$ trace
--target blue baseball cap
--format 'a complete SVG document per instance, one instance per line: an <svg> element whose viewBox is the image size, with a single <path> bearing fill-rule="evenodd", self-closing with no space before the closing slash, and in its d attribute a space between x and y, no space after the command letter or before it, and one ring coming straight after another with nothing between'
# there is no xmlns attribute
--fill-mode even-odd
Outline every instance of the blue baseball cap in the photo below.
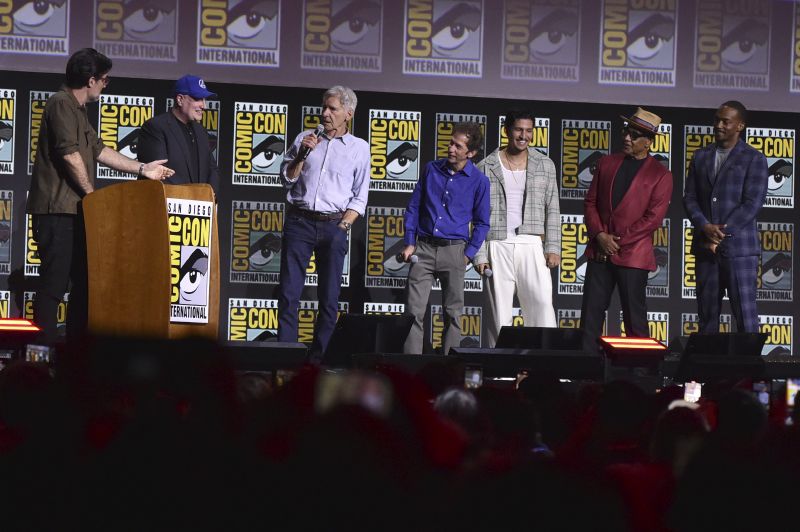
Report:
<svg viewBox="0 0 800 532"><path fill-rule="evenodd" d="M192 98L199 99L207 98L213 96L217 96L217 94L208 90L203 80L199 77L191 75L186 75L175 82L174 91L173 90L174 95L183 94L191 96Z"/></svg>

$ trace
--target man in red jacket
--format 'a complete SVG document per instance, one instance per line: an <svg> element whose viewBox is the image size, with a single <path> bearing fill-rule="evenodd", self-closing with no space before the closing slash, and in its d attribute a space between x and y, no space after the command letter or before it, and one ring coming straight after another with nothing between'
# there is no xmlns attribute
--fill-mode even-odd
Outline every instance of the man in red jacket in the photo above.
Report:
<svg viewBox="0 0 800 532"><path fill-rule="evenodd" d="M631 118L623 117L623 150L600 159L585 200L585 220L589 241L585 253L587 261L581 316L585 350L597 353L597 341L602 329L603 319L615 287L619 287L619 294L626 334L633 337L649 337L646 307L646 286L649 272L657 269L653 248L653 233L662 223L671 199L673 182L672 173L648 153L662 121L660 117L639 107Z"/></svg>

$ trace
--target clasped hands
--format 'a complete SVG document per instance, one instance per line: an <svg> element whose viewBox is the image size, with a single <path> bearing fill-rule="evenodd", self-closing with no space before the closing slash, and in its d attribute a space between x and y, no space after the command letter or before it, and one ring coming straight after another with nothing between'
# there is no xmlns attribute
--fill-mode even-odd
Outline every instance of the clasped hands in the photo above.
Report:
<svg viewBox="0 0 800 532"><path fill-rule="evenodd" d="M598 248L598 253L597 260L604 262L610 257L618 253L620 249L619 241L621 237L604 232L600 232L595 238Z"/></svg>
<svg viewBox="0 0 800 532"><path fill-rule="evenodd" d="M702 228L703 235L706 237L702 247L712 253L716 253L717 247L727 235L723 231L727 224L717 224L707 223Z"/></svg>

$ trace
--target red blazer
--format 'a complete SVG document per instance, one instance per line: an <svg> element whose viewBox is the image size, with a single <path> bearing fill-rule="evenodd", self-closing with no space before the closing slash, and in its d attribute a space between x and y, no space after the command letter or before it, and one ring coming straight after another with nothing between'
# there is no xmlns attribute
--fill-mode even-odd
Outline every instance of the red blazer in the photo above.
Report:
<svg viewBox="0 0 800 532"><path fill-rule="evenodd" d="M653 232L661 225L666 213L672 196L673 178L671 172L653 157L649 155L636 175L625 195L614 210L611 206L611 202L614 179L624 159L624 153L616 153L601 158L598 162L596 172L585 199L585 221L589 240L585 253L586 258L590 260L596 257L599 251L595 238L599 233L604 232L619 236L620 252L608 258L615 265L644 269L653 271L657 268L653 248Z"/></svg>

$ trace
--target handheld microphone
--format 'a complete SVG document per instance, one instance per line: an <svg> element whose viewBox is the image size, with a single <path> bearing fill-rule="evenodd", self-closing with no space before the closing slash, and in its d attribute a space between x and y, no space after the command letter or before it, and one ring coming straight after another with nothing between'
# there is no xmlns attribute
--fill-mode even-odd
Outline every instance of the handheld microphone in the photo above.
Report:
<svg viewBox="0 0 800 532"><path fill-rule="evenodd" d="M491 278L493 275L493 273L492 269L487 267L488 268L485 268L483 272L483 276L487 278Z"/></svg>
<svg viewBox="0 0 800 532"><path fill-rule="evenodd" d="M305 161L311 152L313 150L303 145L300 150L300 155L302 160ZM324 132L324 124L318 124L316 129L314 132L315 138L319 138Z"/></svg>
<svg viewBox="0 0 800 532"><path fill-rule="evenodd" d="M396 260L399 262L408 262L414 264L415 264L419 261L418 256L414 254L410 256L408 261L404 261L403 253L401 252L396 255Z"/></svg>

